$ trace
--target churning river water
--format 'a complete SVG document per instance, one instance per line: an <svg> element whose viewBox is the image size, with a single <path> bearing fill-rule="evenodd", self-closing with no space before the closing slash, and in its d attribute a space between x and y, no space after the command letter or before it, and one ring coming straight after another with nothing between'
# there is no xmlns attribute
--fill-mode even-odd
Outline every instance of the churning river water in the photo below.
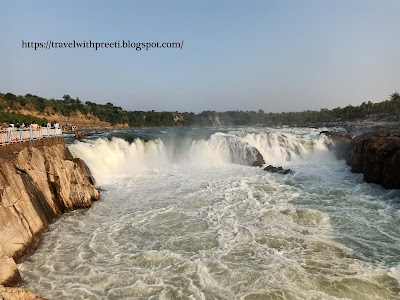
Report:
<svg viewBox="0 0 400 300"><path fill-rule="evenodd" d="M385 190L377 185L365 183L361 174L353 174L344 161L337 160L327 147L332 142L316 129L232 128L165 128L112 130L98 130L90 139L80 142L70 142L68 146L74 156L84 159L90 168L101 191L101 199L88 210L75 211L63 216L53 224L37 251L20 266L25 288L50 299L314 299L400 299L400 192L395 190ZM285 175L266 172L261 168L249 167L245 156L250 146L258 149L268 164L290 168L292 173Z"/></svg>

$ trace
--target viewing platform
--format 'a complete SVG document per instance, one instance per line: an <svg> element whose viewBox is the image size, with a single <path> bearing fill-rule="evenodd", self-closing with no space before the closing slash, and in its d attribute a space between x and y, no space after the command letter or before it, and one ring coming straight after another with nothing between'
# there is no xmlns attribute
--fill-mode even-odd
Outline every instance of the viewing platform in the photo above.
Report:
<svg viewBox="0 0 400 300"><path fill-rule="evenodd" d="M10 128L0 131L0 146L6 146L12 144L20 143L24 142L40 140L44 138L62 136L62 128L53 128L43 127L38 130L34 130L29 128L23 129L19 129L15 130Z"/></svg>

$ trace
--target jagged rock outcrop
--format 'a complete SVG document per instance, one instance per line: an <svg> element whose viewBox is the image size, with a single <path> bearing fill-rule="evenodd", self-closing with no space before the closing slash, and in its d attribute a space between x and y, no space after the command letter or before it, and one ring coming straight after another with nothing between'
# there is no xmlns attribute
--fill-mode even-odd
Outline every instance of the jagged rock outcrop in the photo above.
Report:
<svg viewBox="0 0 400 300"><path fill-rule="evenodd" d="M377 183L388 189L400 189L400 134L388 134L368 133L357 137L351 142L351 153L347 161L347 163L352 167L352 172L359 173L363 173L365 181L371 183Z"/></svg>
<svg viewBox="0 0 400 300"><path fill-rule="evenodd" d="M258 167L262 167L265 163L264 159L260 152L255 148L253 148L253 155L255 160L254 161L251 165L251 166Z"/></svg>
<svg viewBox="0 0 400 300"><path fill-rule="evenodd" d="M283 169L280 165L279 167L275 167L271 165L269 165L262 170L270 172L272 173L285 174L287 174L291 172L291 170L289 169Z"/></svg>
<svg viewBox="0 0 400 300"><path fill-rule="evenodd" d="M89 180L92 185L96 184L95 183L95 180L90 171L89 168L83 160L79 158L73 158L73 161L80 166L84 174Z"/></svg>
<svg viewBox="0 0 400 300"><path fill-rule="evenodd" d="M91 136L93 134L90 132L85 132L78 130L76 131L75 132L75 138L78 139L83 139L87 137L87 136Z"/></svg>
<svg viewBox="0 0 400 300"><path fill-rule="evenodd" d="M331 151L332 149L338 159L346 159L349 157L351 149L351 141L355 138L354 134L349 133L340 131L321 131L320 134L323 134L330 138L333 141L333 145L329 147Z"/></svg>
<svg viewBox="0 0 400 300"><path fill-rule="evenodd" d="M65 138L57 137L34 142L30 142L0 147L0 255L13 259L17 262L21 261L27 253L36 248L51 222L63 213L76 209L89 207L93 200L99 199L99 193L91 182L89 170L83 161L74 160L71 154L65 146ZM0 274L3 274L13 267L11 261L7 260L7 265L0 262ZM14 278L12 285L18 284L17 274ZM6 280L0 284L9 285Z"/></svg>
<svg viewBox="0 0 400 300"><path fill-rule="evenodd" d="M5 287L0 285L0 299L3 300L47 300L46 298L42 298L37 296L26 290L21 288Z"/></svg>

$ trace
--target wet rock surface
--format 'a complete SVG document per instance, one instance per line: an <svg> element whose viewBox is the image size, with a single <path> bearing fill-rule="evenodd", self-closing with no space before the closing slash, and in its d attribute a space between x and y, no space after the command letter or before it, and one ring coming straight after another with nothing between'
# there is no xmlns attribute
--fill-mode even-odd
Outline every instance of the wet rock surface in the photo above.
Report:
<svg viewBox="0 0 400 300"><path fill-rule="evenodd" d="M359 173L363 173L365 181L371 183L377 183L388 189L400 189L400 132L396 133L389 133L385 134L381 133L369 133L358 136L351 142L351 152L347 160L348 165L352 167L352 172Z"/></svg>
<svg viewBox="0 0 400 300"><path fill-rule="evenodd" d="M264 159L260 152L255 148L254 147L253 153L255 153L255 160L251 165L251 166L258 167L262 167L265 163Z"/></svg>
<svg viewBox="0 0 400 300"><path fill-rule="evenodd" d="M92 135L92 133L90 132L85 132L78 130L76 131L75 132L75 138L78 139L83 139L87 137Z"/></svg>
<svg viewBox="0 0 400 300"><path fill-rule="evenodd" d="M262 170L267 171L273 173L284 174L288 174L292 171L289 169L283 169L280 165L279 167L275 167L271 165L269 165Z"/></svg>
<svg viewBox="0 0 400 300"><path fill-rule="evenodd" d="M225 137L232 161L234 163L251 166L260 167L265 164L264 158L257 148L252 146L246 142L242 141L236 137L229 136L231 137Z"/></svg>

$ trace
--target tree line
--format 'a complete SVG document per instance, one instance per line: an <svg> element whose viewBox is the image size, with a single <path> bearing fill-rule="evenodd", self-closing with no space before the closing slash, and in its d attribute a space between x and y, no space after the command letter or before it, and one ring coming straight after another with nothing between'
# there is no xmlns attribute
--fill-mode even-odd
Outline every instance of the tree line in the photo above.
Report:
<svg viewBox="0 0 400 300"><path fill-rule="evenodd" d="M10 112L6 112L0 111L0 125L4 123L11 124L9 123L18 124L16 123L23 124L30 124L34 122L41 125L46 124L49 122L46 118L38 118L31 115L27 115L19 113Z"/></svg>
<svg viewBox="0 0 400 300"><path fill-rule="evenodd" d="M396 92L391 95L389 99L378 103L364 102L358 106L349 105L343 108L339 107L332 109L322 109L318 111L309 110L300 112L266 113L262 110L254 111L228 111L224 112L206 111L196 114L192 112L169 112L143 111L128 111L109 102L105 104L97 104L90 101L82 102L78 97L75 99L65 94L62 99L46 99L29 93L24 96L18 96L11 93L0 94L0 121L5 123L9 119L14 122L29 123L33 120L38 123L47 122L47 119L40 119L25 115L13 113L22 109L39 112L46 115L50 118L54 113L69 117L77 114L98 116L99 120L108 122L112 124L128 124L133 127L207 126L220 125L288 125L297 126L316 125L331 122L349 121L370 118L400 121L400 94Z"/></svg>

